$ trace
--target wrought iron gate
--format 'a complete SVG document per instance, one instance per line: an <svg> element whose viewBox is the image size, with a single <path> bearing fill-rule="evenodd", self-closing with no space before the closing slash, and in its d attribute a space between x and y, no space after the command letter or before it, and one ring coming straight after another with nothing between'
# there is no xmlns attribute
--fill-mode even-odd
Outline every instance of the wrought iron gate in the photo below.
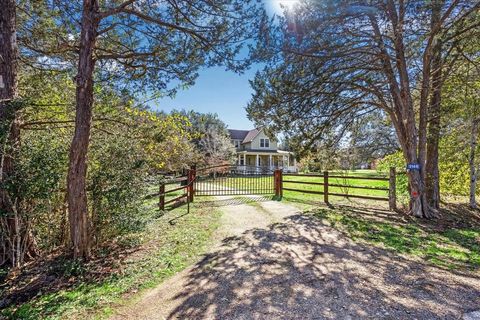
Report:
<svg viewBox="0 0 480 320"><path fill-rule="evenodd" d="M213 167L197 169L192 173L194 182L193 194L196 196L210 196L233 195L258 195L275 194L274 170L265 167L243 166L222 165Z"/></svg>

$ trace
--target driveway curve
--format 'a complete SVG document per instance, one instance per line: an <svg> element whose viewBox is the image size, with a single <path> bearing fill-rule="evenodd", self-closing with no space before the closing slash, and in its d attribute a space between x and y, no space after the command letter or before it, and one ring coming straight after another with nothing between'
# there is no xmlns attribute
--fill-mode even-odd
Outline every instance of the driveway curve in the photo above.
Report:
<svg viewBox="0 0 480 320"><path fill-rule="evenodd" d="M444 270L372 246L356 243L315 217L299 213L298 209L288 204L263 199L250 203L240 199L229 198L218 201L225 201L221 226L215 236L216 244L202 260L148 292L137 301L119 310L112 319L451 319L461 319L464 313L478 309L480 305L480 276L472 274L462 274Z"/></svg>

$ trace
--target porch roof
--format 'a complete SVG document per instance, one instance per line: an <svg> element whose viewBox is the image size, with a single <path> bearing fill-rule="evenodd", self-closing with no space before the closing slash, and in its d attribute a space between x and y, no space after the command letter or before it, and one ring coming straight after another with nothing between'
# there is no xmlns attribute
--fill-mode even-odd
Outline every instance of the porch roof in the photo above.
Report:
<svg viewBox="0 0 480 320"><path fill-rule="evenodd" d="M254 149L250 149L248 150L243 150L237 151L237 154L249 154L253 155L258 154L265 154L280 155L284 155L293 154L292 152L281 150L270 150Z"/></svg>

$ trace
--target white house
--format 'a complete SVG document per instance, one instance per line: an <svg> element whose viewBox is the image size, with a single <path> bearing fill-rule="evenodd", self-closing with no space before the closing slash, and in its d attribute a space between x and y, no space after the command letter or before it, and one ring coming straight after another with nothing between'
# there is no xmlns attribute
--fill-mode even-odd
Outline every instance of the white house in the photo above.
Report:
<svg viewBox="0 0 480 320"><path fill-rule="evenodd" d="M245 170L248 166L253 167L257 167L269 169L282 169L286 172L297 172L296 161L292 152L279 150L277 144L277 140L274 136L273 138L267 136L262 128L256 128L252 130L229 130L230 136L237 152L237 157L236 164L239 170Z"/></svg>

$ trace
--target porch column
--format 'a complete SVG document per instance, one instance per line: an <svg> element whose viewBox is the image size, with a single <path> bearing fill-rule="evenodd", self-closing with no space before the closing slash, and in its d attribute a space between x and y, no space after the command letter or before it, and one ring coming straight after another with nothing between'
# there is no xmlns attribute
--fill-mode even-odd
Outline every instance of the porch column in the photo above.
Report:
<svg viewBox="0 0 480 320"><path fill-rule="evenodd" d="M243 157L243 166L246 166L246 155L244 152Z"/></svg>
<svg viewBox="0 0 480 320"><path fill-rule="evenodd" d="M287 169L289 166L289 161L290 155L287 155L286 159L287 157L287 163L286 161L287 165Z"/></svg>
<svg viewBox="0 0 480 320"><path fill-rule="evenodd" d="M238 154L237 165L241 165L241 156L242 155Z"/></svg>
<svg viewBox="0 0 480 320"><path fill-rule="evenodd" d="M259 166L259 156L260 155L256 154L256 159L255 166Z"/></svg>
<svg viewBox="0 0 480 320"><path fill-rule="evenodd" d="M269 155L269 167L272 167L272 155Z"/></svg>

